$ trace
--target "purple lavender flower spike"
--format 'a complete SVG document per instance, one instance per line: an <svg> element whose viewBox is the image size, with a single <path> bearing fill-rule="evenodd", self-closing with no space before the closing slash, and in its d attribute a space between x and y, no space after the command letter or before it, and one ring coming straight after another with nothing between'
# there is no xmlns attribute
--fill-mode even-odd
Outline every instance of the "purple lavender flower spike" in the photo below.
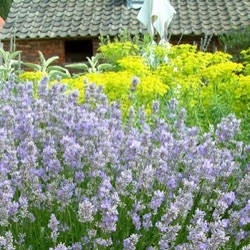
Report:
<svg viewBox="0 0 250 250"><path fill-rule="evenodd" d="M41 81L39 82L38 87L38 94L40 98L42 98L46 96L47 95L48 85L48 79L47 77L43 77Z"/></svg>
<svg viewBox="0 0 250 250"><path fill-rule="evenodd" d="M219 123L215 132L216 138L216 139L219 143L226 144L232 142L233 142L234 137L240 132L240 126L241 120L239 120L232 114L229 115L221 120L220 125Z"/></svg>
<svg viewBox="0 0 250 250"><path fill-rule="evenodd" d="M137 86L140 82L140 79L136 76L134 76L131 83L132 87L131 85L131 91L134 92L135 91Z"/></svg>
<svg viewBox="0 0 250 250"><path fill-rule="evenodd" d="M59 228L60 222L59 222L54 214L51 214L50 219L48 224L48 228L51 229L51 234L50 236L54 243L55 242L56 242L59 235Z"/></svg>
<svg viewBox="0 0 250 250"><path fill-rule="evenodd" d="M151 200L150 207L152 210L153 208L154 213L157 213L157 211L161 205L165 198L165 193L163 191L157 190L155 192L154 190L154 195Z"/></svg>
<svg viewBox="0 0 250 250"><path fill-rule="evenodd" d="M127 238L123 241L123 250L136 250L136 245L140 237L140 236L136 234L131 234L133 235L129 235L131 236Z"/></svg>

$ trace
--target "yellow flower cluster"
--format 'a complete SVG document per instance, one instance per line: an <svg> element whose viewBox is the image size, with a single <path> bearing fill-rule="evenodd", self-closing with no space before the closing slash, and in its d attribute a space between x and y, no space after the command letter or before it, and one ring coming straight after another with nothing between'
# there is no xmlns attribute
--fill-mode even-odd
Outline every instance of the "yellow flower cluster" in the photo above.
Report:
<svg viewBox="0 0 250 250"><path fill-rule="evenodd" d="M137 76L144 76L149 74L150 73L150 69L146 64L145 59L144 59L140 56L127 56L117 61L121 70L125 70L132 73Z"/></svg>
<svg viewBox="0 0 250 250"><path fill-rule="evenodd" d="M245 76L240 74L238 84L234 91L235 97L235 101L233 105L233 108L234 112L240 116L244 116L245 111L250 111L250 75Z"/></svg>
<svg viewBox="0 0 250 250"><path fill-rule="evenodd" d="M243 58L243 64L245 65L245 69L244 70L245 74L250 75L250 48L246 49L248 50L243 50L241 51L241 55Z"/></svg>
<svg viewBox="0 0 250 250"><path fill-rule="evenodd" d="M132 81L135 75L128 71L121 71L117 72L105 72L97 74L95 73L89 73L83 76L73 79L64 79L60 82L67 84L69 87L69 89L78 89L80 92L80 101L83 101L84 97L84 81L98 85L102 85L104 87L104 91L110 101L115 101L120 100L123 113L127 115L129 108L132 104L138 106L144 105L147 110L149 111L152 105L152 101L165 94L168 90L168 86L162 83L158 77L154 75L149 75L143 76L139 78L139 83L136 88L134 92L131 91L132 85Z"/></svg>
<svg viewBox="0 0 250 250"><path fill-rule="evenodd" d="M201 71L201 75L208 81L210 82L213 81L218 81L220 78L220 81L226 81L229 83L235 75L235 73L238 73L242 71L243 67L243 65L238 63L233 63L235 62L227 61L229 62L224 62L216 64L214 64L205 68Z"/></svg>
<svg viewBox="0 0 250 250"><path fill-rule="evenodd" d="M36 82L36 83L42 79L42 77L46 76L47 74L45 72L35 71L37 72L29 71L27 72L25 72L19 75L19 79L22 81L26 81L25 82L29 81Z"/></svg>

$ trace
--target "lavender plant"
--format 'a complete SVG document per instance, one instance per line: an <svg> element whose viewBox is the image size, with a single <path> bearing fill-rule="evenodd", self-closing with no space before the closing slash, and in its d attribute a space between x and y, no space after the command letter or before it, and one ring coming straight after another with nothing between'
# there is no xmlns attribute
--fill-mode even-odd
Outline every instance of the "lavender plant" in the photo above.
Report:
<svg viewBox="0 0 250 250"><path fill-rule="evenodd" d="M216 129L211 127L209 132L202 134L198 128L185 126L185 110L178 111L178 104L176 100L171 100L166 111L169 118L169 123L160 118L159 104L155 101L151 119L149 124L142 108L137 116L132 108L127 122L123 122L118 103L109 103L101 88L90 84L86 86L85 101L81 106L77 101L78 91L66 95L64 85L56 84L49 88L45 77L39 84L38 90L39 98L34 98L32 83L15 85L13 81L6 82L0 96L0 249L133 249L248 249L250 220L249 157L250 146L235 140L241 122L232 115L223 119Z"/></svg>

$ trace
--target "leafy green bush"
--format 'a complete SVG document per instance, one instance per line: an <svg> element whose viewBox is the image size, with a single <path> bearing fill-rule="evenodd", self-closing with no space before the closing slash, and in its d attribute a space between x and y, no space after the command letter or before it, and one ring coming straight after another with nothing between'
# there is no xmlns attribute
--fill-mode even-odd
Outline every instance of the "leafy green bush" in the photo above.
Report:
<svg viewBox="0 0 250 250"><path fill-rule="evenodd" d="M11 6L12 0L1 0L0 9L0 16L1 16L5 19L7 18L9 11L9 10Z"/></svg>
<svg viewBox="0 0 250 250"><path fill-rule="evenodd" d="M127 56L134 56L139 54L139 46L130 41L124 42L122 42L118 41L120 42L109 43L105 45L101 45L99 48L99 50L104 56L104 57L108 63L115 65L113 66L118 66L117 63L119 60Z"/></svg>
<svg viewBox="0 0 250 250"><path fill-rule="evenodd" d="M222 44L227 51L233 55L233 59L237 61L242 61L241 51L244 50L248 49L250 46L250 26L249 26L245 28L244 29L232 31L220 37L220 40Z"/></svg>

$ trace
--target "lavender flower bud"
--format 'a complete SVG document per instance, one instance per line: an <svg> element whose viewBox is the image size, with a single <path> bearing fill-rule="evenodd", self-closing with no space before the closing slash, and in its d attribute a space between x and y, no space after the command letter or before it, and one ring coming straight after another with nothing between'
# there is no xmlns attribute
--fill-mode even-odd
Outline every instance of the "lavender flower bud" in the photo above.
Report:
<svg viewBox="0 0 250 250"><path fill-rule="evenodd" d="M145 230L148 231L150 227L154 226L153 225L151 219L151 213L146 213L148 214L144 214L143 217L143 223L142 223Z"/></svg>
<svg viewBox="0 0 250 250"><path fill-rule="evenodd" d="M38 86L38 93L39 97L45 97L47 93L48 82L48 78L47 77L43 77Z"/></svg>
<svg viewBox="0 0 250 250"><path fill-rule="evenodd" d="M62 243L60 243L54 248L49 248L49 250L69 250L69 248L64 245L66 244Z"/></svg>
<svg viewBox="0 0 250 250"><path fill-rule="evenodd" d="M165 197L165 193L163 191L157 190L155 192L154 190L154 195L151 200L150 207L150 208L154 210L154 213L156 213L158 209L161 205Z"/></svg>
<svg viewBox="0 0 250 250"><path fill-rule="evenodd" d="M82 223L88 222L92 222L94 219L93 215L94 211L94 207L92 203L87 199L86 198L83 202L79 203L78 214L78 220Z"/></svg>
<svg viewBox="0 0 250 250"><path fill-rule="evenodd" d="M123 242L123 249L126 250L136 250L136 245L139 239L139 235L135 234L133 234L128 238L126 238Z"/></svg>
<svg viewBox="0 0 250 250"><path fill-rule="evenodd" d="M111 238L108 239L96 238L95 241L96 244L102 246L107 247L112 245L113 243Z"/></svg>
<svg viewBox="0 0 250 250"><path fill-rule="evenodd" d="M227 143L231 143L233 139L240 131L240 126L241 120L239 120L232 114L229 115L221 120L220 125L219 123L215 132L216 138L216 139L218 142L223 144Z"/></svg>
<svg viewBox="0 0 250 250"><path fill-rule="evenodd" d="M160 106L160 103L157 101L153 101L152 108L153 115L154 114L158 114L160 109L159 110Z"/></svg>
<svg viewBox="0 0 250 250"><path fill-rule="evenodd" d="M59 229L58 227L60 223L57 219L55 215L53 214L51 214L50 219L48 224L48 228L50 228L52 230L51 235L52 236L50 236L54 243L55 241L56 243L57 238L59 234Z"/></svg>
<svg viewBox="0 0 250 250"><path fill-rule="evenodd" d="M135 91L137 86L140 82L139 78L136 76L134 76L131 83L132 87L131 85L131 91L134 92Z"/></svg>
<svg viewBox="0 0 250 250"><path fill-rule="evenodd" d="M75 242L77 243L73 243L71 247L71 250L82 250L83 248L81 243L79 242Z"/></svg>

